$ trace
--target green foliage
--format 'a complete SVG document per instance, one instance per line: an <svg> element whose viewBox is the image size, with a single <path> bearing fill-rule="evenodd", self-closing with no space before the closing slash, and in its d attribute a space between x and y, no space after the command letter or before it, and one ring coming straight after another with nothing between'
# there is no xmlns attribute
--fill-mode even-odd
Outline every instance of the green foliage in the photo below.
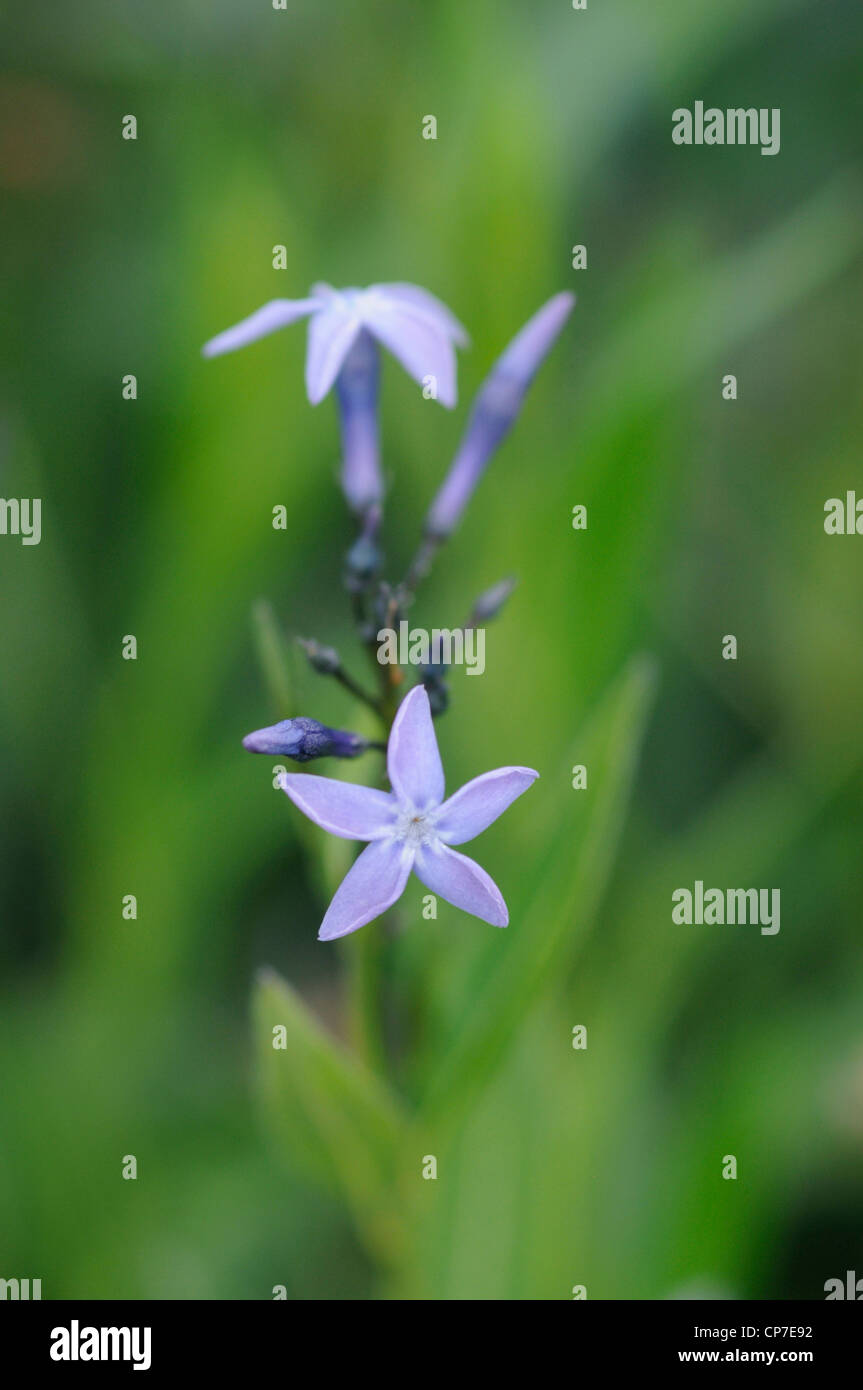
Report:
<svg viewBox="0 0 863 1390"><path fill-rule="evenodd" d="M0 1215L4 1271L44 1277L44 1297L266 1298L278 1282L297 1298L565 1298L582 1281L592 1297L663 1297L698 1280L753 1297L821 1297L824 1280L858 1264L862 1233L859 882L863 589L857 539L824 536L823 503L858 483L862 13L856 0L805 8L800 0L627 0L574 13L565 1L267 7L225 3L66 8L38 27L26 7L4 14L6 342L1 495L44 498L41 546L0 537ZM420 625L456 624L475 595L508 572L520 583L489 637L483 679L455 679L439 737L450 787L503 762L536 766L542 778L476 848L510 905L512 926L498 933L444 906L427 922L414 884L393 923L331 947L314 939L327 900L353 849L307 824L272 786L272 760L244 754L242 735L292 713L367 732L350 697L294 660L295 634L330 642L363 679L338 579L352 531L338 492L335 412L305 402L301 325L226 359L201 361L203 340L272 297L298 295L320 277L340 285L411 279L442 295L471 331L453 414L425 400L392 360L382 373L387 572L403 573L480 381L498 350L548 294L573 287L580 298L569 327L411 613ZM776 938L670 923L670 892L694 880L781 887L784 925ZM672 146L670 111L693 99L782 107L782 153ZM365 981L382 973L385 1044L369 1030ZM332 771L374 781L377 756ZM718 1176L726 1152L738 1154L739 1182ZM572 764L588 763L588 791L571 789ZM738 661L720 659L722 634L738 635ZM588 270L571 270L572 243L588 245ZM138 115L138 141L119 137L125 111ZM438 141L419 136L425 112L438 115ZM726 372L739 378L738 401L720 398ZM137 1183L119 1177L128 1152L139 1158ZM138 636L138 661L120 659L126 633ZM120 397L126 372L138 376L138 400ZM286 1026L289 1048L274 1051L268 1029ZM288 272L272 269L273 245L287 246ZM436 1182L419 1176L428 1153L440 1159ZM584 1053L569 1045L574 1024L589 1030ZM570 528L577 503L588 506L588 530ZM272 529L275 505L288 508L289 530Z"/></svg>
<svg viewBox="0 0 863 1390"><path fill-rule="evenodd" d="M565 767L582 764L589 768L588 788L575 792L567 779L561 779L542 809L552 831L547 851L537 865L529 867L511 932L489 942L457 1007L464 1023L431 1047L437 1059L420 1111L426 1124L438 1130L460 1125L480 1089L540 997L569 969L594 919L609 874L623 822L654 685L654 671L649 660L637 659L606 697L582 736L572 746Z"/></svg>
<svg viewBox="0 0 863 1390"><path fill-rule="evenodd" d="M254 1003L258 1081L266 1120L289 1164L336 1194L351 1213L360 1237L403 1291L417 1275L409 1256L418 1221L419 1159L426 1147L443 1158L511 1047L525 1029L544 990L569 967L597 909L619 836L654 684L652 664L640 658L610 692L574 749L591 766L591 789L558 795L553 809L558 828L541 869L523 898L524 906L502 941L495 936L483 955L482 969L460 1005L470 1024L428 1040L434 1062L417 1110L410 1116L363 1063L329 1038L294 991L268 971L257 984Z"/></svg>
<svg viewBox="0 0 863 1390"><path fill-rule="evenodd" d="M258 1080L265 1114L280 1148L306 1176L330 1188L348 1206L371 1249L389 1259L399 1238L392 1203L396 1148L403 1122L396 1099L388 1093L384 1084L350 1053L338 1047L324 1032L295 991L271 972L262 974L255 991L254 1007Z"/></svg>

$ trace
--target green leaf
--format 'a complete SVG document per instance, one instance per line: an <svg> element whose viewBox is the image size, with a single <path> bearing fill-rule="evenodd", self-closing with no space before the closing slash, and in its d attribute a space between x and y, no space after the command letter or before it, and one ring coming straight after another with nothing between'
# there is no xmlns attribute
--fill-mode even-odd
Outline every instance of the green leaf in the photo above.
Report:
<svg viewBox="0 0 863 1390"><path fill-rule="evenodd" d="M465 1000L463 1027L431 1076L420 1116L424 1124L453 1127L473 1103L553 975L564 973L590 926L608 880L625 813L655 683L655 666L651 659L636 657L607 696L584 733L571 748L563 765L585 764L588 769L588 788L576 791L565 781L565 791L544 809L550 827L554 826L550 849L508 931L496 936L480 960L469 999Z"/></svg>
<svg viewBox="0 0 863 1390"><path fill-rule="evenodd" d="M362 1238L376 1257L387 1262L395 1259L402 1243L394 1179L396 1152L404 1124L396 1101L383 1084L324 1031L297 993L275 973L266 970L259 975L253 999L258 1084L265 1121L280 1150L291 1166L340 1198L350 1210Z"/></svg>
<svg viewBox="0 0 863 1390"><path fill-rule="evenodd" d="M293 685L289 647L277 621L273 607L269 600L261 598L255 602L252 609L253 632L258 661L271 699L280 719L287 718L293 714Z"/></svg>

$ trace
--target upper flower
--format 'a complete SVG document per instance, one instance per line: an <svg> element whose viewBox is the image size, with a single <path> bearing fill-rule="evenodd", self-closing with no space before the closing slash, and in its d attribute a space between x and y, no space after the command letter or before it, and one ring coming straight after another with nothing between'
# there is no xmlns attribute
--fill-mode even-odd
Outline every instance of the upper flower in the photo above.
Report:
<svg viewBox="0 0 863 1390"><path fill-rule="evenodd" d="M386 754L391 793L308 774L283 774L279 783L295 805L319 826L342 838L369 842L343 880L326 912L318 937L325 941L347 935L378 917L402 895L412 870L426 887L450 903L494 925L506 927L509 915L502 895L490 876L473 860L450 847L470 841L495 821L540 774L526 767L503 767L479 776L444 801L444 775L426 692L422 686L415 686L402 701L392 727Z"/></svg>
<svg viewBox="0 0 863 1390"><path fill-rule="evenodd" d="M207 358L240 348L303 317L310 317L305 379L309 400L315 405L328 394L358 336L365 330L394 355L413 378L422 384L425 378L435 377L437 399L450 408L457 400L455 345L464 346L468 338L461 324L435 296L412 284L393 283L337 290L323 283L314 285L308 298L297 300L274 299L247 318L213 338L202 349Z"/></svg>

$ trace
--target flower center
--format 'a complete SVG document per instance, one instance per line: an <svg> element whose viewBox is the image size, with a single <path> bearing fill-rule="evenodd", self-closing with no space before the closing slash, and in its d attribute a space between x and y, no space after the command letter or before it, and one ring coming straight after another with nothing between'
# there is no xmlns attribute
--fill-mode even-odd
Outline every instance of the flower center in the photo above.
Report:
<svg viewBox="0 0 863 1390"><path fill-rule="evenodd" d="M432 821L427 813L419 812L412 808L406 808L401 811L396 830L396 837L411 846L416 848L434 839L435 833Z"/></svg>

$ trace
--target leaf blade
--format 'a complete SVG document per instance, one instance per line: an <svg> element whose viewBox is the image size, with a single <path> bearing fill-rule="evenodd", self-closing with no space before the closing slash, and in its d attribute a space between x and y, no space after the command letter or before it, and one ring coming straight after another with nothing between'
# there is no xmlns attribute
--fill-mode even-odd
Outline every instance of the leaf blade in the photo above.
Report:
<svg viewBox="0 0 863 1390"><path fill-rule="evenodd" d="M585 935L605 888L622 825L655 683L655 666L650 658L635 658L608 695L583 736L574 745L572 761L589 765L589 790L574 793L579 799L571 815L559 812L560 829L545 862L538 889L502 951L497 941L492 943L476 976L484 981L481 997L472 1000L467 1023L430 1078L420 1115L421 1124L452 1127L485 1085L516 1031L554 971L571 952L574 935L568 931L570 918L579 911L577 940ZM586 828L573 859L568 843L578 822Z"/></svg>
<svg viewBox="0 0 863 1390"><path fill-rule="evenodd" d="M351 1212L360 1235L377 1256L392 1261L400 1245L399 1219L393 1179L403 1120L396 1100L383 1083L325 1032L295 990L272 971L261 972L255 988L253 1003L258 1089L266 1124L288 1164L341 1199ZM284 1028L285 1048L274 1047L274 1028Z"/></svg>

